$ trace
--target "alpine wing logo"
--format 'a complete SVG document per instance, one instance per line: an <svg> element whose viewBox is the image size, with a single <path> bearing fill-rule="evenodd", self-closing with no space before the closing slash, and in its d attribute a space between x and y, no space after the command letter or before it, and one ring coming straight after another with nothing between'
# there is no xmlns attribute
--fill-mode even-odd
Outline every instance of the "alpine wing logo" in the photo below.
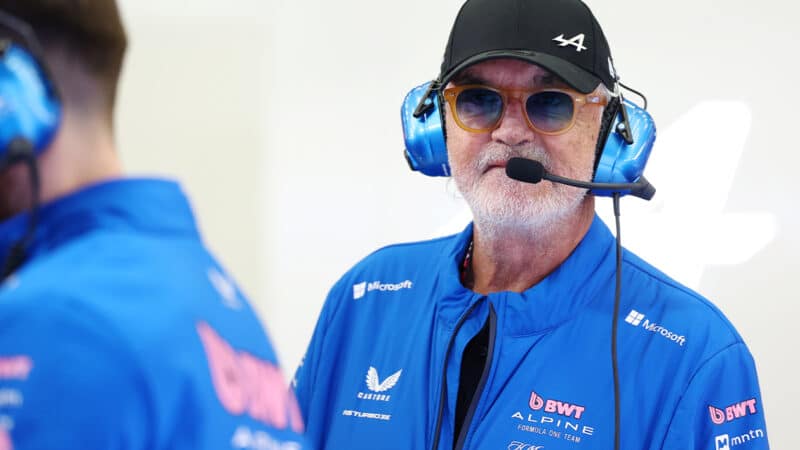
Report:
<svg viewBox="0 0 800 450"><path fill-rule="evenodd" d="M382 382L380 382L378 372L374 367L370 367L366 377L366 383L369 390L378 393L387 391L393 388L399 380L402 373L402 369L389 376Z"/></svg>
<svg viewBox="0 0 800 450"><path fill-rule="evenodd" d="M584 42L585 36L583 33L577 35L569 39L565 39L563 33L558 36L554 37L552 40L559 43L560 47L574 46L577 52L581 52L583 50L587 50L587 47L584 46Z"/></svg>

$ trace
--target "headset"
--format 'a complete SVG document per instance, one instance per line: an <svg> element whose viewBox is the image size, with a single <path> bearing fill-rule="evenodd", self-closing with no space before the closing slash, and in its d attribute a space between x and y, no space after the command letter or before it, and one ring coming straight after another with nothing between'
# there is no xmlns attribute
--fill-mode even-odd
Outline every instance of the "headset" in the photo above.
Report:
<svg viewBox="0 0 800 450"><path fill-rule="evenodd" d="M647 110L622 97L618 90L604 111L596 153L595 169L592 182L603 184L634 184L640 181L656 137L655 123ZM405 146L405 157L411 169L429 176L451 176L447 155L441 86L437 79L416 87L407 94L401 108L401 114ZM609 189L597 186L590 191L595 195L609 197L616 194L627 195L631 190Z"/></svg>
<svg viewBox="0 0 800 450"><path fill-rule="evenodd" d="M42 57L42 50L30 26L22 21L0 10L0 171L26 158L37 157L43 153L52 141L59 127L62 117L62 103Z"/></svg>
<svg viewBox="0 0 800 450"><path fill-rule="evenodd" d="M30 25L0 9L0 174L10 166L19 163L27 164L30 175L30 181L33 194L26 234L13 245L4 261L0 261L0 281L6 278L23 264L27 248L36 233L40 183L37 159L50 145L62 121L62 102L45 64L42 49Z"/></svg>

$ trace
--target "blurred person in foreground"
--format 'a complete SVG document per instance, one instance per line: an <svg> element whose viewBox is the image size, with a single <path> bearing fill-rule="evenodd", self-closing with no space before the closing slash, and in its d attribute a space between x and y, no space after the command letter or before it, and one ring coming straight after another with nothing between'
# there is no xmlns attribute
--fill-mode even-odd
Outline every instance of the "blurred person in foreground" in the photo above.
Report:
<svg viewBox="0 0 800 450"><path fill-rule="evenodd" d="M187 199L178 184L168 180L124 178L114 141L113 120L117 84L126 47L126 36L115 0L0 0L0 264L0 450L55 449L307 449L301 436L303 425L293 396L286 387L268 339L246 298L202 243Z"/></svg>
<svg viewBox="0 0 800 450"><path fill-rule="evenodd" d="M438 79L411 92L402 109L409 164L428 175L450 175L472 211L474 221L462 233L430 241L389 246L372 253L344 275L330 290L303 363L296 374L295 387L310 441L320 449L633 450L755 450L769 447L754 362L740 335L714 305L615 244L615 237L595 213L595 197L612 196L617 211L621 195L651 198L655 190L640 176L655 137L654 126L645 110L623 97L606 38L590 9L579 0L468 0L457 14Z"/></svg>

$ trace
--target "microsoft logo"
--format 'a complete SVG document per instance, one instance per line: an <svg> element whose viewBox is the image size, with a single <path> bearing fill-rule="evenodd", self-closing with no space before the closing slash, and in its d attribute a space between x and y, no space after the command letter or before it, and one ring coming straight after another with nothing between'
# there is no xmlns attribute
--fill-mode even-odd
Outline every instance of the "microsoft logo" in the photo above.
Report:
<svg viewBox="0 0 800 450"><path fill-rule="evenodd" d="M629 314L626 318L625 321L630 324L634 326L639 326L641 322L644 318L644 314L640 313L639 312L635 310L631 310Z"/></svg>
<svg viewBox="0 0 800 450"><path fill-rule="evenodd" d="M625 319L626 322L635 327L639 327L640 323L646 331L658 334L667 339L674 342L680 346L684 345L686 341L686 337L673 332L661 325L655 322L652 322L648 319L646 319L644 314L632 309Z"/></svg>
<svg viewBox="0 0 800 450"><path fill-rule="evenodd" d="M381 281L363 282L353 285L353 299L359 299L364 297L366 293L373 291L390 292L406 289L412 289L413 285L413 281L408 280L397 283L382 283Z"/></svg>
<svg viewBox="0 0 800 450"><path fill-rule="evenodd" d="M353 298L355 299L359 299L365 296L367 284L366 282L362 282L362 283L355 284L353 287Z"/></svg>

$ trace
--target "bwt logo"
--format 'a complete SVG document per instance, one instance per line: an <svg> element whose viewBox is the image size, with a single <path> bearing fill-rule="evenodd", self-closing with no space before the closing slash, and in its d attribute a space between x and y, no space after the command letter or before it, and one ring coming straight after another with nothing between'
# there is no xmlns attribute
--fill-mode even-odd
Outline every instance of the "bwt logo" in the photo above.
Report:
<svg viewBox="0 0 800 450"><path fill-rule="evenodd" d="M10 357L0 357L0 380L6 379L11 380L26 380L33 367L33 362L29 356L12 356Z"/></svg>
<svg viewBox="0 0 800 450"><path fill-rule="evenodd" d="M543 450L545 446L539 446L531 444L524 443L517 441L512 441L507 448L507 450Z"/></svg>
<svg viewBox="0 0 800 450"><path fill-rule="evenodd" d="M532 391L529 401L529 407L534 410L537 411L544 409L545 412L558 414L568 417L573 417L576 419L580 419L585 410L585 407L556 400L545 400L535 392Z"/></svg>
<svg viewBox="0 0 800 450"><path fill-rule="evenodd" d="M381 291L398 291L404 289L411 289L413 286L413 282L409 280L398 283L383 283L380 281L374 281L369 283L365 282L358 283L353 285L353 298L358 299L362 298L368 292L376 290Z"/></svg>
<svg viewBox="0 0 800 450"><path fill-rule="evenodd" d="M246 415L257 421L280 430L289 428L298 433L303 432L304 426L300 410L293 392L285 388L283 376L278 367L270 361L260 359L251 354L236 350L209 325L204 322L198 322L195 327L207 356L211 380L219 401L224 409L232 416Z"/></svg>
<svg viewBox="0 0 800 450"><path fill-rule="evenodd" d="M8 433L2 425L0 425L0 450L13 450L13 445Z"/></svg>
<svg viewBox="0 0 800 450"><path fill-rule="evenodd" d="M753 414L757 413L756 405L757 401L754 397L750 399L727 406L724 410L717 408L713 406L709 406L709 411L711 419L714 424L719 425Z"/></svg>

